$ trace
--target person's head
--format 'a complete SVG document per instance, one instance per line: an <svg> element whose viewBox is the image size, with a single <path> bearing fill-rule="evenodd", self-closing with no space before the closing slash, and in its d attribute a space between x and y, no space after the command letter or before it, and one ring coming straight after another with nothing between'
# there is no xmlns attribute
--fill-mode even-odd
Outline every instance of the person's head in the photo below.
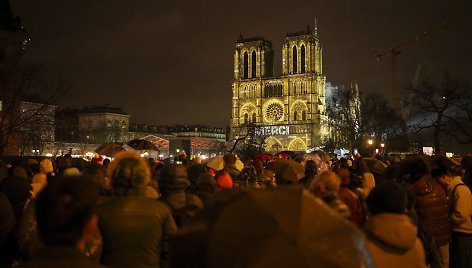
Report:
<svg viewBox="0 0 472 268"><path fill-rule="evenodd" d="M190 182L188 178L187 170L185 166L180 164L168 164L163 167L160 171L158 182L159 186L159 191L164 195L172 192L179 191L184 191L189 185L190 187Z"/></svg>
<svg viewBox="0 0 472 268"><path fill-rule="evenodd" d="M51 160L47 159L45 159L40 162L40 171L45 174L48 174L53 172L54 170L53 164Z"/></svg>
<svg viewBox="0 0 472 268"><path fill-rule="evenodd" d="M111 160L107 158L103 160L102 164L105 168L109 168L108 167L111 162Z"/></svg>
<svg viewBox="0 0 472 268"><path fill-rule="evenodd" d="M331 171L324 171L316 176L314 180L312 182L310 186L310 191L320 198L322 197L329 196L336 196L340 188L340 185L341 181L338 175L335 173Z"/></svg>
<svg viewBox="0 0 472 268"><path fill-rule="evenodd" d="M65 177L47 185L41 192L37 198L35 212L39 237L45 245L74 246L82 250L86 243L93 238L97 230L97 220L96 211L98 195L97 189L93 182L90 178L81 176L76 176L72 177Z"/></svg>
<svg viewBox="0 0 472 268"><path fill-rule="evenodd" d="M313 176L317 174L317 166L315 161L313 160L307 160L305 163L305 176Z"/></svg>
<svg viewBox="0 0 472 268"><path fill-rule="evenodd" d="M135 153L124 152L117 155L108 168L107 173L107 177L111 179L114 194L119 196L130 195L144 195L146 187L151 182L151 177L150 168L146 160Z"/></svg>
<svg viewBox="0 0 472 268"><path fill-rule="evenodd" d="M375 215L381 213L390 213L401 214L405 212L407 207L408 198L406 190L399 184L391 181L387 181L373 188L369 194L366 201L370 214Z"/></svg>
<svg viewBox="0 0 472 268"><path fill-rule="evenodd" d="M457 164L452 163L447 157L443 156L440 156L434 160L432 165L431 176L436 179L441 183L443 184L447 184L456 176L460 176L462 175L462 171L459 165Z"/></svg>
<svg viewBox="0 0 472 268"><path fill-rule="evenodd" d="M223 160L225 164L235 164L237 160L236 156L234 154L228 153L223 156Z"/></svg>
<svg viewBox="0 0 472 268"><path fill-rule="evenodd" d="M341 185L342 185L346 186L350 184L350 174L348 170L348 169L340 167L333 170L340 178L341 180Z"/></svg>

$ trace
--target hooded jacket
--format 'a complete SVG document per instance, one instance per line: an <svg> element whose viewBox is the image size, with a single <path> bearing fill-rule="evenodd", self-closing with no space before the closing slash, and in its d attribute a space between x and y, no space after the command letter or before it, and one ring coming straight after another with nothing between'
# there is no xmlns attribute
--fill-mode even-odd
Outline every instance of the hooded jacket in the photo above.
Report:
<svg viewBox="0 0 472 268"><path fill-rule="evenodd" d="M412 268L421 267L428 267L426 264L426 258L423 246L417 235L417 228L406 215L402 214L385 213L381 213L371 217L367 222L364 228L366 233L368 246L374 260L375 267L389 268L404 267Z"/></svg>
<svg viewBox="0 0 472 268"><path fill-rule="evenodd" d="M447 244L451 241L450 224L448 216L448 205L446 193L442 186L428 174L423 176L417 181L411 185L411 189L416 193L416 202L415 207L419 221L425 233L434 239L434 240L439 247Z"/></svg>
<svg viewBox="0 0 472 268"><path fill-rule="evenodd" d="M463 233L472 234L472 197L470 189L465 185L459 185L463 183L460 177L454 177L452 181L447 185L450 204L451 202L450 214L449 216L452 222L453 227L453 231Z"/></svg>

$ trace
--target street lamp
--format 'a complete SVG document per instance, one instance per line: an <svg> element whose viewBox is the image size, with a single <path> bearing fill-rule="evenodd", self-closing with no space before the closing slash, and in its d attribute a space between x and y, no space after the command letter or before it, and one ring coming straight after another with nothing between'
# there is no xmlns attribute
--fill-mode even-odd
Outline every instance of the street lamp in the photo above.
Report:
<svg viewBox="0 0 472 268"><path fill-rule="evenodd" d="M371 147L373 145L373 141L374 140L370 139L367 141L368 145L368 150L371 157L373 155L373 151Z"/></svg>

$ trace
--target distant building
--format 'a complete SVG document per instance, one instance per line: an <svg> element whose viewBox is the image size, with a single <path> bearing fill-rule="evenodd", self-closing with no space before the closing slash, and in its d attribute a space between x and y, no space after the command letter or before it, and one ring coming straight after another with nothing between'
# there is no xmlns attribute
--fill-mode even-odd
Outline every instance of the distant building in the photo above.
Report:
<svg viewBox="0 0 472 268"><path fill-rule="evenodd" d="M326 119L325 82L326 78L322 71L322 47L317 33L308 26L306 31L299 32L286 35L282 50L282 76L273 76L273 51L271 42L261 37L249 38L241 38L236 41L236 47L234 53L234 64L232 90L231 136L236 137L244 136L250 127L254 129L255 135L265 138L266 150L271 151L287 150L298 151L304 151L310 148L320 146L327 133L324 123Z"/></svg>

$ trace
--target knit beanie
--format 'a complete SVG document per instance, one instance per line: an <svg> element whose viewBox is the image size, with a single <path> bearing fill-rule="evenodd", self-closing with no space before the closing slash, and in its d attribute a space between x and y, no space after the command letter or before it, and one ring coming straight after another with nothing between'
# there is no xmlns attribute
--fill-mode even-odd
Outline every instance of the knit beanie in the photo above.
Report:
<svg viewBox="0 0 472 268"><path fill-rule="evenodd" d="M159 186L160 193L165 193L175 191L184 190L190 185L190 181L188 180L187 171L186 167L182 165L176 164L169 164L164 166L161 170L160 175L158 182Z"/></svg>
<svg viewBox="0 0 472 268"><path fill-rule="evenodd" d="M387 181L379 185L372 189L368 196L366 201L369 210L371 214L386 213L394 213L399 214L404 213L407 207L407 193L403 187L399 184L391 181Z"/></svg>

